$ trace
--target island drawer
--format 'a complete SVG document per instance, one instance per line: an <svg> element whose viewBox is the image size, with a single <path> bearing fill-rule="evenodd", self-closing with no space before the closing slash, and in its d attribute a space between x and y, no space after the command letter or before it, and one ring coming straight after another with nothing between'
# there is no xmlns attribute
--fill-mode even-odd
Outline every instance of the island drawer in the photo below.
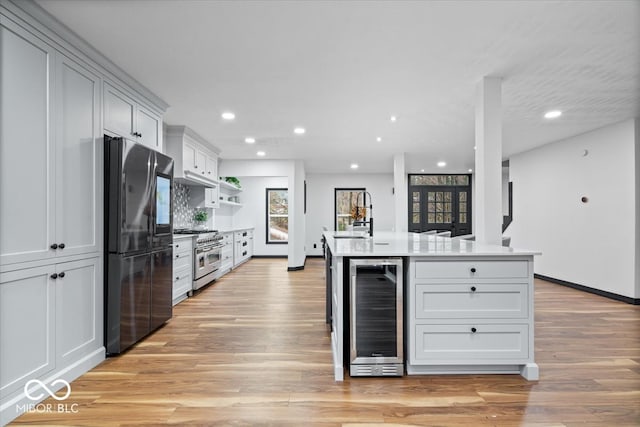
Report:
<svg viewBox="0 0 640 427"><path fill-rule="evenodd" d="M503 278L527 278L529 275L528 266L528 262L524 260L484 261L465 260L455 261L416 261L415 266L415 277L419 279L480 279Z"/></svg>
<svg viewBox="0 0 640 427"><path fill-rule="evenodd" d="M471 324L441 325L427 324L415 326L415 359L412 363L421 364L436 364L501 363L520 363L529 357L528 324Z"/></svg>
<svg viewBox="0 0 640 427"><path fill-rule="evenodd" d="M441 285L416 285L415 312L415 317L419 319L484 318L528 318L528 284L443 284Z"/></svg>

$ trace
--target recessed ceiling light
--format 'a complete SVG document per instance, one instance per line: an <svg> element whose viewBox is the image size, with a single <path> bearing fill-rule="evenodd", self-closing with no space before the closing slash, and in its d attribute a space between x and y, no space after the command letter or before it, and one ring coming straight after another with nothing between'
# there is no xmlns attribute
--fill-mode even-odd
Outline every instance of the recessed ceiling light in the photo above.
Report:
<svg viewBox="0 0 640 427"><path fill-rule="evenodd" d="M262 157L266 155L267 154L263 151L259 151L255 154L258 156Z"/></svg>
<svg viewBox="0 0 640 427"><path fill-rule="evenodd" d="M394 115L393 114L390 118L391 123L392 122L396 122L397 121L397 117Z"/></svg>
<svg viewBox="0 0 640 427"><path fill-rule="evenodd" d="M377 137L376 140L377 142L381 142L382 140L382 138L381 137Z"/></svg>
<svg viewBox="0 0 640 427"><path fill-rule="evenodd" d="M551 110L553 111L549 111L543 115L547 119L552 119L560 117L562 115L562 111L558 110Z"/></svg>
<svg viewBox="0 0 640 427"><path fill-rule="evenodd" d="M235 114L232 112L227 111L222 113L221 116L224 120L234 120L235 118Z"/></svg>
<svg viewBox="0 0 640 427"><path fill-rule="evenodd" d="M476 150L477 148L477 146L474 146L473 149Z"/></svg>
<svg viewBox="0 0 640 427"><path fill-rule="evenodd" d="M246 137L244 141L249 144L252 144L256 142L255 139L256 138L250 137Z"/></svg>
<svg viewBox="0 0 640 427"><path fill-rule="evenodd" d="M294 129L294 133L300 135L305 134L306 131L305 128L299 127L297 127Z"/></svg>
<svg viewBox="0 0 640 427"><path fill-rule="evenodd" d="M425 171L425 169L421 169L421 172L424 173Z"/></svg>
<svg viewBox="0 0 640 427"><path fill-rule="evenodd" d="M446 166L446 162L442 161L439 161L437 164L438 167L444 167Z"/></svg>
<svg viewBox="0 0 640 427"><path fill-rule="evenodd" d="M360 166L358 164L354 163L353 162L350 166L351 169L356 169Z"/></svg>
<svg viewBox="0 0 640 427"><path fill-rule="evenodd" d="M468 169L468 172L471 173L474 171L472 169Z"/></svg>

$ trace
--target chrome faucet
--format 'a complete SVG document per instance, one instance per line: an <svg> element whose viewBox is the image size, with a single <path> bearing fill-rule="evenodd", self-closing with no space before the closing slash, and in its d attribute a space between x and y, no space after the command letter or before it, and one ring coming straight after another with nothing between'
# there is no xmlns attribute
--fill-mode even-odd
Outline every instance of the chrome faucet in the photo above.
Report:
<svg viewBox="0 0 640 427"><path fill-rule="evenodd" d="M364 226L369 225L369 233L370 237L373 237L373 233L372 198L370 193L364 190L361 194L363 195L363 201L364 215L364 219L360 221L356 220L353 224L355 226ZM356 199L356 217L359 217L359 211L360 207L358 206L358 202L360 197L359 193ZM367 195L369 196L369 205L368 210L369 216L369 220L366 219L367 215L367 207L366 203Z"/></svg>

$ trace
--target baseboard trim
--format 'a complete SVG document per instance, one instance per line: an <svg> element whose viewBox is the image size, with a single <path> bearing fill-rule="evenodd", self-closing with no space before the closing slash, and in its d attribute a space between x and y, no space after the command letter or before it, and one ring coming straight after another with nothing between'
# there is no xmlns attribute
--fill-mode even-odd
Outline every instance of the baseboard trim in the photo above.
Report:
<svg viewBox="0 0 640 427"><path fill-rule="evenodd" d="M253 255L252 258L270 258L277 259L275 258L282 259L286 259L289 257L286 255Z"/></svg>
<svg viewBox="0 0 640 427"><path fill-rule="evenodd" d="M51 383L60 378L70 383L74 380L95 367L105 360L105 347L100 347L68 366L39 378L44 383L51 386ZM0 425L4 426L21 415L29 409L29 405L38 404L48 396L44 395L40 400L36 401L28 398L23 390L18 390L10 397L6 397L6 401L2 400L0 407ZM73 389L68 400L64 400L67 407L75 403L74 398ZM52 388L55 391L59 390L62 386Z"/></svg>
<svg viewBox="0 0 640 427"><path fill-rule="evenodd" d="M307 258L324 258L324 255L306 255Z"/></svg>
<svg viewBox="0 0 640 427"><path fill-rule="evenodd" d="M288 267L287 271L297 271L304 270L305 266L303 264L302 266L290 267Z"/></svg>
<svg viewBox="0 0 640 427"><path fill-rule="evenodd" d="M564 286L601 296L618 301L633 305L640 305L640 298L633 298L609 292L574 283L551 277L538 274L534 274L534 277L543 280L547 281Z"/></svg>

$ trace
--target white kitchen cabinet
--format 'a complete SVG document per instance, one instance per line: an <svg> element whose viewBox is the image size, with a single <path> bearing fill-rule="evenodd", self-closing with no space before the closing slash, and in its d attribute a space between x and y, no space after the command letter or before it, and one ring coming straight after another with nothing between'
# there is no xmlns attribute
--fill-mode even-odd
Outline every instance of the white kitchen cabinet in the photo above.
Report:
<svg viewBox="0 0 640 427"><path fill-rule="evenodd" d="M234 264L234 232L223 232L222 246L223 245L221 252L221 265L219 270L218 277L220 277L229 272L233 268Z"/></svg>
<svg viewBox="0 0 640 427"><path fill-rule="evenodd" d="M63 366L68 365L89 355L103 345L103 295L101 258L97 257L77 261L61 263L55 266L55 286L56 302L55 306L56 328L55 340L56 346L56 366Z"/></svg>
<svg viewBox="0 0 640 427"><path fill-rule="evenodd" d="M193 236L174 236L173 247L173 306L187 298L188 293L192 291L193 283Z"/></svg>
<svg viewBox="0 0 640 427"><path fill-rule="evenodd" d="M218 185L217 169L218 155L219 150L199 135L185 126L166 126L166 154L174 159L174 176L176 181L186 185L195 186L201 186L216 189Z"/></svg>
<svg viewBox="0 0 640 427"><path fill-rule="evenodd" d="M0 27L0 91L1 95L0 116L0 193L0 264L6 264L40 259L54 256L54 252L49 247L55 240L54 194L55 160L54 135L49 132L49 124L52 120L55 52L46 44L8 21Z"/></svg>
<svg viewBox="0 0 640 427"><path fill-rule="evenodd" d="M234 268L245 262L251 258L253 254L253 229L245 229L243 230L235 231L234 236Z"/></svg>
<svg viewBox="0 0 640 427"><path fill-rule="evenodd" d="M200 186L191 186L190 193L190 205L195 208L210 208L214 209L219 207L220 203L218 194L218 187L213 188L209 188Z"/></svg>
<svg viewBox="0 0 640 427"><path fill-rule="evenodd" d="M0 274L0 395L5 396L21 390L28 380L42 376L55 368L55 280L49 277L56 271L50 265Z"/></svg>
<svg viewBox="0 0 640 427"><path fill-rule="evenodd" d="M412 374L465 373L519 373L531 380L537 379L538 371L534 361L533 281L531 260L511 257L500 259L458 257L460 258L411 258L409 272L409 316L407 373Z"/></svg>
<svg viewBox="0 0 640 427"><path fill-rule="evenodd" d="M27 381L42 377L50 372L73 365L99 351L103 344L103 328L102 289L100 256L86 259L12 271L0 274L0 347L2 351L0 359L0 393L4 396L21 391Z"/></svg>
<svg viewBox="0 0 640 427"><path fill-rule="evenodd" d="M218 170L218 156L210 152L206 156L205 161L205 165L206 175L211 178L218 180L217 172Z"/></svg>
<svg viewBox="0 0 640 427"><path fill-rule="evenodd" d="M7 27L0 27L2 44L2 107L1 111L2 141L0 156L0 261L2 265L49 259L54 257L98 252L101 244L101 233L98 228L101 218L101 199L97 190L102 187L102 156L98 146L100 138L100 78L86 68L58 53L19 29L15 33ZM11 105L4 105L10 99Z"/></svg>
<svg viewBox="0 0 640 427"><path fill-rule="evenodd" d="M140 103L135 101L134 97L122 91L105 82L104 87L104 128L115 135L123 137L145 145L159 152L163 152L162 129L162 118L160 114L154 112Z"/></svg>
<svg viewBox="0 0 640 427"><path fill-rule="evenodd" d="M73 255L99 252L102 240L102 231L98 225L102 223L102 204L103 158L99 143L101 139L100 110L100 78L92 72L59 54L56 70L56 110L55 140L56 166L55 193L56 207L55 212L56 224L55 231L58 248L55 253L63 255ZM65 249L59 249L63 244Z"/></svg>

